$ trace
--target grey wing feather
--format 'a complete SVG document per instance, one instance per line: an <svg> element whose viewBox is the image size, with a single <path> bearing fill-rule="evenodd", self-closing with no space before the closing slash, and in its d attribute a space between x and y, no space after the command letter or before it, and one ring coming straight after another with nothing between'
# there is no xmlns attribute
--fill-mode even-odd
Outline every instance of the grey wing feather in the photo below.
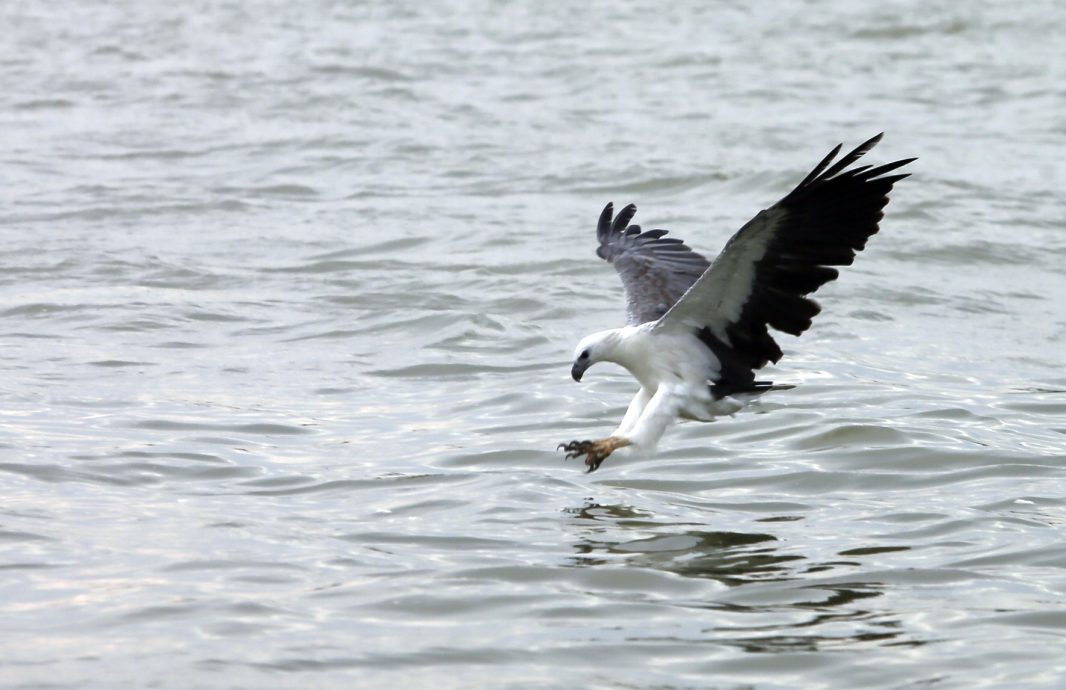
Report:
<svg viewBox="0 0 1066 690"><path fill-rule="evenodd" d="M634 204L627 205L614 216L612 203L608 203L598 219L597 234L600 244L596 254L613 265L621 278L625 292L627 324L638 324L657 320L665 314L710 265L706 258L690 249L679 239L666 237L668 231L659 229L642 232L639 225L628 225L637 210Z"/></svg>

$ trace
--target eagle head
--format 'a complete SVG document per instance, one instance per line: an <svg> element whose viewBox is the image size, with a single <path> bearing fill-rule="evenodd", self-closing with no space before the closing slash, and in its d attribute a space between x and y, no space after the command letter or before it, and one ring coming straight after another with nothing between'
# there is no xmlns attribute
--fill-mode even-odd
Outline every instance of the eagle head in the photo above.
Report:
<svg viewBox="0 0 1066 690"><path fill-rule="evenodd" d="M619 338L619 330L610 330L592 334L582 339L575 349L574 360L571 371L572 376L574 380L580 382L586 370L593 364L603 361L614 361L613 355Z"/></svg>

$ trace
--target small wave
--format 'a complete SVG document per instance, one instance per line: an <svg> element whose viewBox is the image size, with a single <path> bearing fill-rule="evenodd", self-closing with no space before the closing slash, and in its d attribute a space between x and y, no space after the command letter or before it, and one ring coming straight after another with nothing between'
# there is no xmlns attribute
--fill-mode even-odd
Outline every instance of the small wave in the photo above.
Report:
<svg viewBox="0 0 1066 690"><path fill-rule="evenodd" d="M32 99L15 103L12 107L17 110L25 110L32 111L41 110L64 109L75 107L77 104L69 99L55 98L50 99Z"/></svg>
<svg viewBox="0 0 1066 690"><path fill-rule="evenodd" d="M203 422L185 422L163 419L155 419L134 422L127 424L129 428L165 431L220 431L272 436L277 435L295 435L313 433L311 429L305 427L273 423L229 424L215 424Z"/></svg>
<svg viewBox="0 0 1066 690"><path fill-rule="evenodd" d="M429 363L406 366L393 369L383 369L366 372L371 375L392 378L434 378L467 377L478 374L492 374L525 372L542 370L551 365L539 364L534 364L507 366L482 364L478 365L461 362Z"/></svg>

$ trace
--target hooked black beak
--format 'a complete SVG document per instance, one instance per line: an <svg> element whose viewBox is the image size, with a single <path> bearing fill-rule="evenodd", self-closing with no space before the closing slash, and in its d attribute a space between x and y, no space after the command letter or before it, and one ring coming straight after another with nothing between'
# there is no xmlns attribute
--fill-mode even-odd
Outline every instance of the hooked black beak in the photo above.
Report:
<svg viewBox="0 0 1066 690"><path fill-rule="evenodd" d="M576 382L580 382L584 373L589 365L587 362L575 362L572 368L571 373L573 378Z"/></svg>

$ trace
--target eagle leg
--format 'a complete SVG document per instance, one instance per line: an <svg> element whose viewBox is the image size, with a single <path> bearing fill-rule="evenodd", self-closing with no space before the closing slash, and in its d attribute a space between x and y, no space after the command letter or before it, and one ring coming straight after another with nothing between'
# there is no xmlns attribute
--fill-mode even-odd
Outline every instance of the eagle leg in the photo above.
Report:
<svg viewBox="0 0 1066 690"><path fill-rule="evenodd" d="M567 451L565 458L570 459L586 456L585 463L588 468L587 473L594 472L613 451L631 444L630 440L620 437L612 436L605 439L578 441L574 441L564 444L560 444L557 448Z"/></svg>

